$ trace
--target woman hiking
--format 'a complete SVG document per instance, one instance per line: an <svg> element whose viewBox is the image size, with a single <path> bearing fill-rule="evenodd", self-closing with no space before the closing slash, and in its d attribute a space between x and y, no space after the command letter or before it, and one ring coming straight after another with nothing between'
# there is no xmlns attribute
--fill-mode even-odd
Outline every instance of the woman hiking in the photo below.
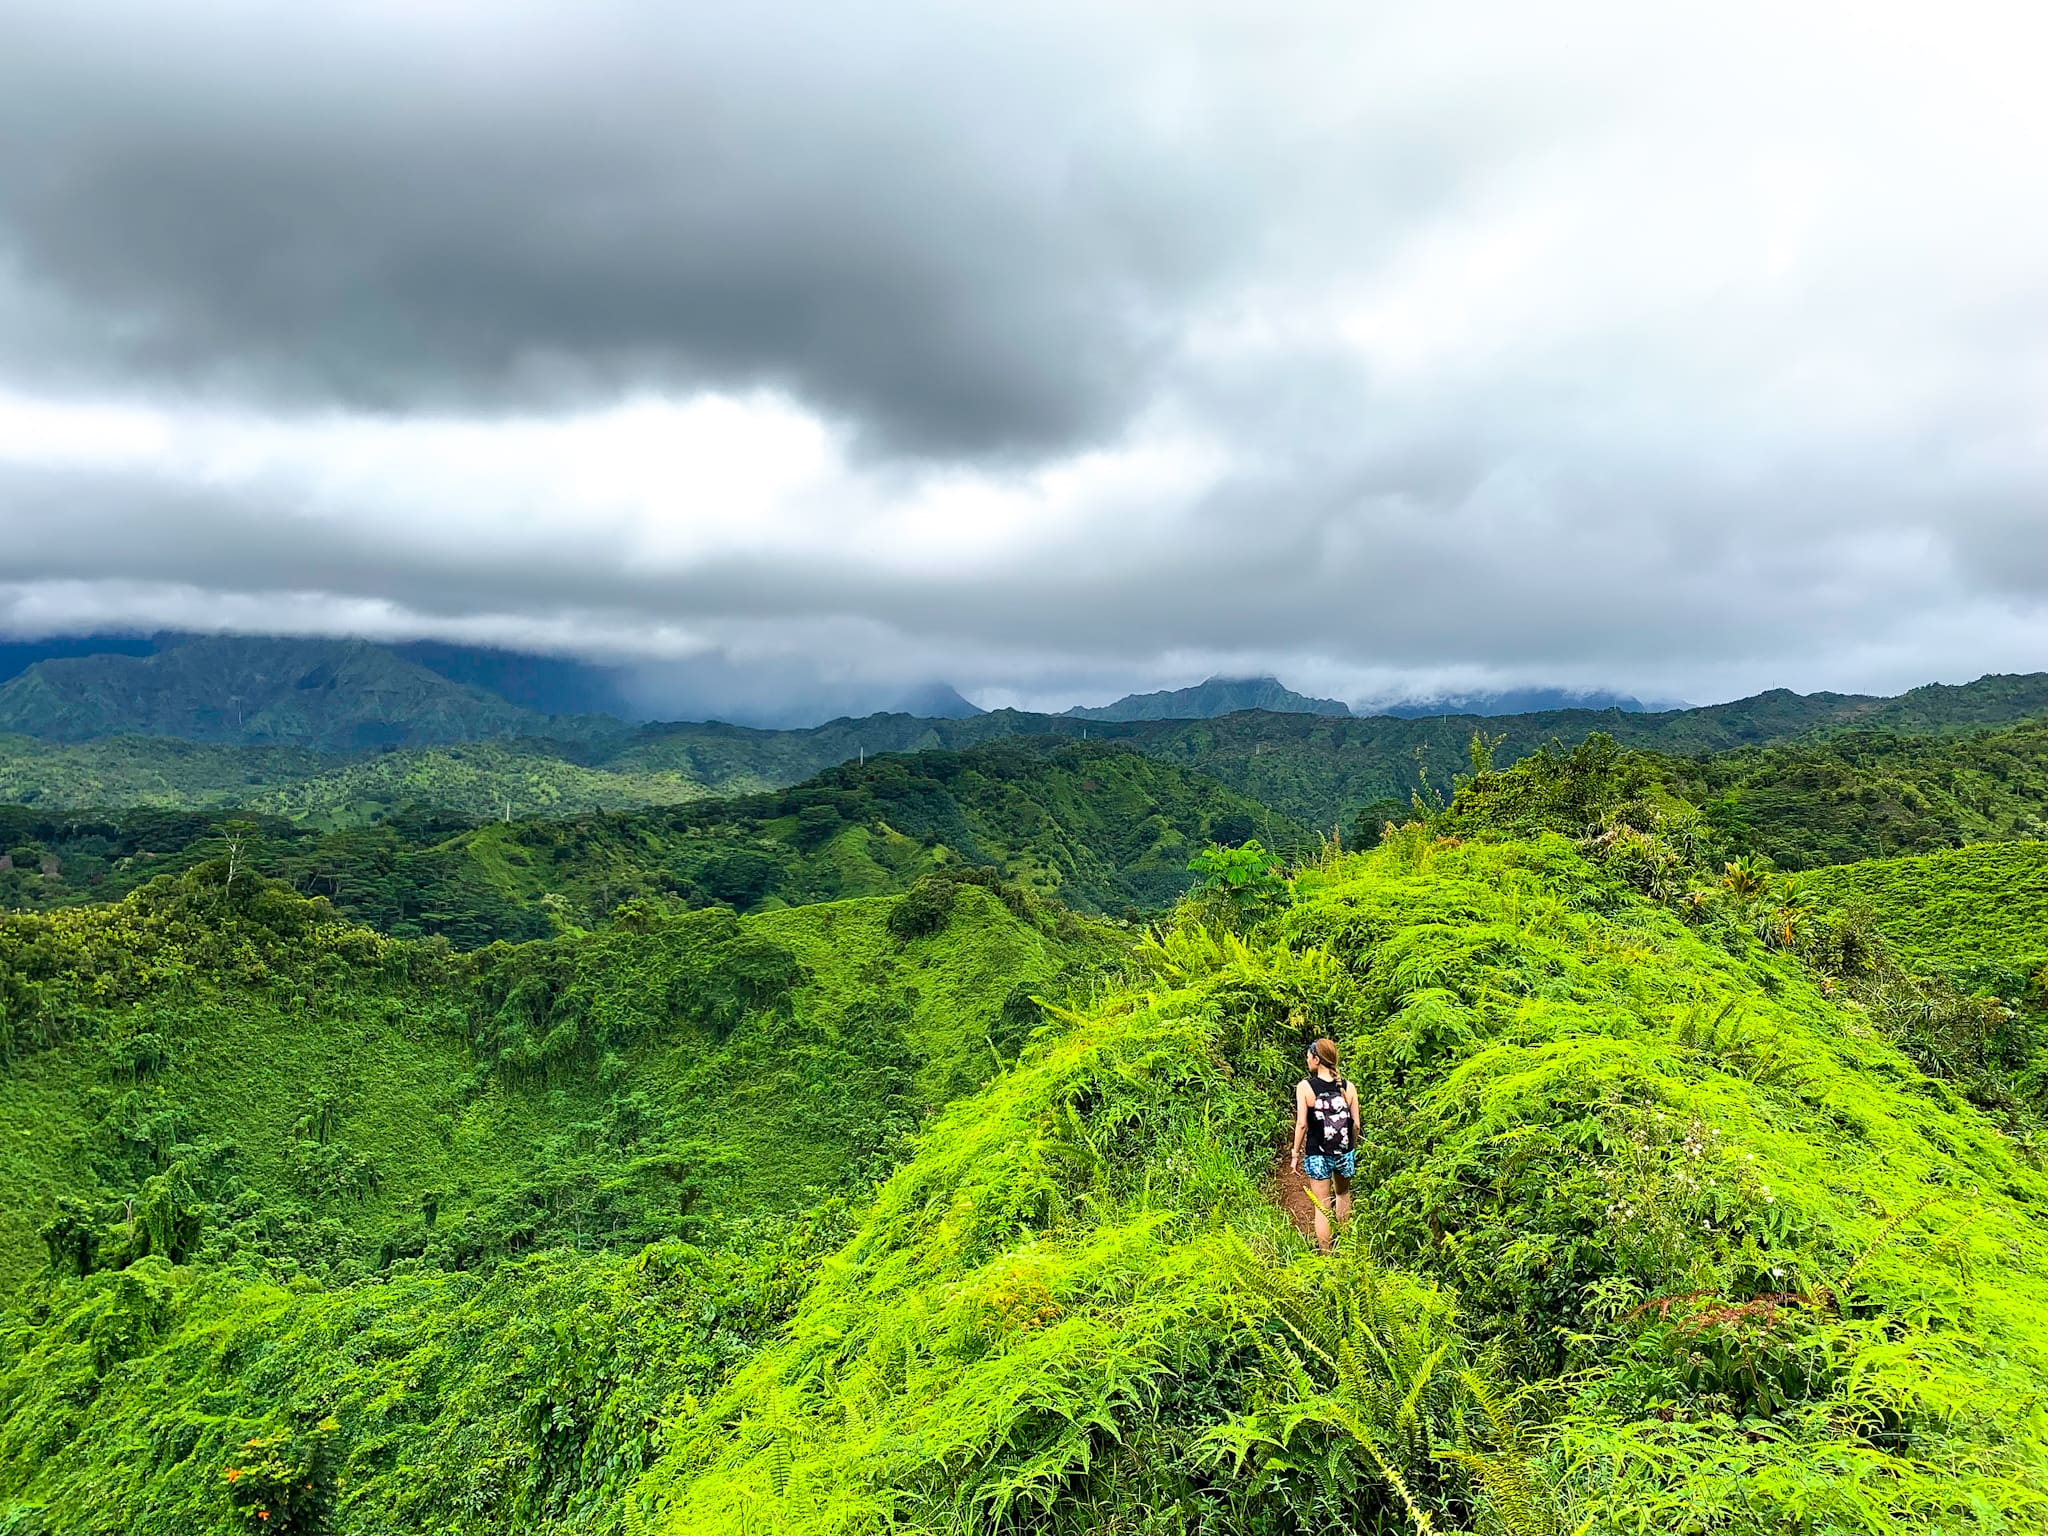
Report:
<svg viewBox="0 0 2048 1536"><path fill-rule="evenodd" d="M1318 1038L1306 1049L1307 1076L1295 1086L1296 1111L1292 1159L1308 1180L1315 1208L1314 1229L1318 1250L1327 1253L1333 1247L1332 1222L1340 1228L1348 1221L1351 1209L1351 1187L1361 1129L1356 1089L1337 1074L1338 1048L1329 1038Z"/></svg>

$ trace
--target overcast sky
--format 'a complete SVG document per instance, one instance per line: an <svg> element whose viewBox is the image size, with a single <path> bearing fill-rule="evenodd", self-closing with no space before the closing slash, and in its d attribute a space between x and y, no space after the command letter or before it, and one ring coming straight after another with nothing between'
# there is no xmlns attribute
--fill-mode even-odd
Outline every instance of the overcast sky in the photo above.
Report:
<svg viewBox="0 0 2048 1536"><path fill-rule="evenodd" d="M147 627L448 636L599 655L704 656L833 678L948 679L981 703L1062 704L1251 670L1352 700L1544 682L1707 701L1777 685L1882 690L2048 664L2048 13L2031 4L1176 4L382 3L0 3L0 632Z"/></svg>

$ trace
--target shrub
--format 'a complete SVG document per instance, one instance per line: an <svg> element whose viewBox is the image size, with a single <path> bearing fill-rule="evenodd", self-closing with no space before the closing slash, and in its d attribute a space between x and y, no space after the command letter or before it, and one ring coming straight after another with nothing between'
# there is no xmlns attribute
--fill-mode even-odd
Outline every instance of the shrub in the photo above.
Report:
<svg viewBox="0 0 2048 1536"><path fill-rule="evenodd" d="M938 933L948 925L957 897L957 882L944 874L922 876L891 910L887 922L888 930L901 940L908 941Z"/></svg>

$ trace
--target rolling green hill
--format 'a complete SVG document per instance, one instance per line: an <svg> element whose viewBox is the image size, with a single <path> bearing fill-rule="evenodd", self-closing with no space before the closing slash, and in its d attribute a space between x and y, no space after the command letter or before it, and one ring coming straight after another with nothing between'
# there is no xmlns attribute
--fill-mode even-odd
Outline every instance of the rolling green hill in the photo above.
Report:
<svg viewBox="0 0 2048 1536"><path fill-rule="evenodd" d="M984 1073L973 1041L1008 978L1070 963L976 890L937 936L891 934L888 902L816 906L737 921L708 915L464 959L329 924L288 893L250 888L227 906L203 879L88 912L4 919L9 1205L42 1213L46 1273L0 1321L0 1516L18 1533L451 1532L635 1533L1128 1530L1839 1533L2035 1531L2048 1516L2048 1184L2029 1152L1900 1052L1893 1015L1845 1003L1822 955L1767 941L1734 905L1643 895L1625 838L1507 837L1473 807L1457 840L1411 826L1374 851L1302 870L1271 919L1242 934L1184 917L1136 957L1132 979L1074 999L1037 1039L993 1030ZM1335 1256L1309 1253L1273 1196L1272 1158L1305 1038L1334 1035L1365 1106L1359 1213ZM871 1197L775 1217L778 1196L817 1188L792 1119L848 1164L895 1170ZM997 956L938 978L975 933ZM1529 810L1539 773L1489 804Z"/></svg>
<svg viewBox="0 0 2048 1536"><path fill-rule="evenodd" d="M1037 1021L1025 997L1116 956L1119 941L1064 914L1020 915L991 892L963 887L939 925L904 937L891 929L892 900L838 903L737 920L723 911L638 921L605 934L461 956L384 939L338 920L326 906L241 876L230 901L215 867L148 887L118 904L0 920L0 1048L9 1089L0 1099L0 1285L11 1287L49 1257L37 1233L70 1198L95 1265L155 1252L178 1262L252 1262L327 1279L384 1272L405 1259L464 1269L542 1246L636 1246L656 1235L705 1233L857 1188L926 1112L983 1079ZM135 1229L103 1216L131 1205L143 1212Z"/></svg>

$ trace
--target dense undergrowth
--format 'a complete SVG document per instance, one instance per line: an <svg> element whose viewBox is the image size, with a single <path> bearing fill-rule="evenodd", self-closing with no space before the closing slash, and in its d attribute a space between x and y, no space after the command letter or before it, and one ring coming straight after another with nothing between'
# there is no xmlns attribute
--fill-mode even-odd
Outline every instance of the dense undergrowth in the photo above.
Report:
<svg viewBox="0 0 2048 1536"><path fill-rule="evenodd" d="M1415 1528L1734 1530L2032 1529L2048 1512L2046 1180L1991 1122L1923 1077L1861 1010L1831 1002L1807 965L1729 922L1688 923L1549 834L1532 844L1450 846L1413 830L1377 853L1303 874L1292 909L1251 942L1183 928L1155 949L1156 982L1090 1011L1019 1070L947 1116L800 1305L784 1338L752 1359L677 1437L640 1499L680 1530ZM1369 1109L1361 1210L1343 1259L1310 1258L1258 1194L1300 1039L1324 1031L1344 1040Z"/></svg>
<svg viewBox="0 0 2048 1536"><path fill-rule="evenodd" d="M1189 903L1108 982L1075 984L1117 956L1108 938L1013 891L939 881L902 898L731 916L630 911L606 934L464 955L353 930L280 890L255 887L236 922L209 913L204 874L114 907L0 920L25 985L8 993L10 1204L31 1206L106 1155L102 1129L51 1133L141 1085L203 1108L202 1080L254 1074L310 1016L346 1058L377 1057L374 1020L430 1060L392 1118L430 1125L442 1092L498 1115L477 1170L551 1135L562 1217L469 1258L388 1237L455 1224L518 1231L447 1166L426 1190L369 1131L362 1092L304 1101L261 1180L348 1176L313 1149L362 1139L380 1182L324 1195L382 1237L334 1259L289 1222L209 1253L241 1218L213 1205L181 1253L178 1198L126 1215L105 1183L92 1242L56 1219L0 1338L0 1531L1071 1532L2020 1532L2048 1521L2048 1184L2032 1146L2039 1054L2009 1003L1930 974L1911 932L1722 856L1712 824L1640 762L1602 743L1476 774L1449 809L1359 855L1331 851L1255 902ZM1333 1258L1311 1254L1272 1198L1273 1158L1304 1039L1334 1035L1366 1106L1357 1216ZM1928 924L1997 925L1990 881ZM801 1172L813 1127L830 1155Z"/></svg>
<svg viewBox="0 0 2048 1536"><path fill-rule="evenodd" d="M1912 962L2003 993L2023 990L2048 970L2048 842L2000 842L1907 858L1870 861L1818 870L1800 876L1794 884L1815 903L1840 908L1865 907L1898 951Z"/></svg>
<svg viewBox="0 0 2048 1536"><path fill-rule="evenodd" d="M444 945L395 942L337 920L322 904L243 876L230 899L216 866L106 906L0 919L0 1039L9 1089L0 1103L0 1279L13 1280L46 1256L61 1269L116 1268L144 1254L221 1263L240 1256L331 1281L382 1272L401 1261L464 1269L551 1244L616 1247L705 1232L854 1188L891 1164L923 1115L986 1077L1036 1023L1035 991L1058 996L1118 951L1111 936L1002 890L962 886L941 921L904 934L891 901L851 902L764 915L630 913L604 934L457 955Z"/></svg>

